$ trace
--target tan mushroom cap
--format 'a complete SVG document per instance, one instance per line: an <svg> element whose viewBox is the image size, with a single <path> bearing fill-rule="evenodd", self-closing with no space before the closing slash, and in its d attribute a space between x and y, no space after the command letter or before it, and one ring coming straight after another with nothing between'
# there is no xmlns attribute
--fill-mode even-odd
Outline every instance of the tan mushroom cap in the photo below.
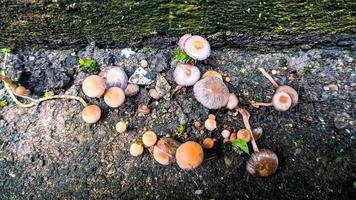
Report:
<svg viewBox="0 0 356 200"><path fill-rule="evenodd" d="M106 87L104 80L100 76L94 75L90 75L83 81L82 85L82 89L85 95L89 96L87 97L97 98L101 97L104 94Z"/></svg>
<svg viewBox="0 0 356 200"><path fill-rule="evenodd" d="M203 142L203 148L208 149L209 149L213 148L214 144L214 139L210 138L205 138Z"/></svg>
<svg viewBox="0 0 356 200"><path fill-rule="evenodd" d="M125 95L130 97L135 95L139 92L140 88L137 84L135 84L129 83L126 87L124 93L125 91Z"/></svg>
<svg viewBox="0 0 356 200"><path fill-rule="evenodd" d="M101 115L101 108L96 105L87 105L83 110L81 116L82 114L82 119L87 123L91 123L89 124L95 123L100 119Z"/></svg>
<svg viewBox="0 0 356 200"><path fill-rule="evenodd" d="M152 131L148 131L144 133L142 137L142 141L143 143L146 147L150 147L154 145L156 143L157 139L157 135Z"/></svg>
<svg viewBox="0 0 356 200"><path fill-rule="evenodd" d="M164 140L160 139L154 147L153 152L154 159L159 163L163 165L168 165L170 162L170 153L168 147L165 145Z"/></svg>
<svg viewBox="0 0 356 200"><path fill-rule="evenodd" d="M292 104L292 100L289 94L285 92L281 91L280 92L276 93L278 92L275 93L272 99L272 103L275 109L279 111L284 111L288 110L291 106Z"/></svg>
<svg viewBox="0 0 356 200"><path fill-rule="evenodd" d="M204 124L206 129L210 131L212 131L217 128L217 124L215 119L211 118L208 118L205 122Z"/></svg>
<svg viewBox="0 0 356 200"><path fill-rule="evenodd" d="M218 72L211 70L207 71L202 75L202 78L209 77L215 77L220 79L223 80L223 79L222 75Z"/></svg>
<svg viewBox="0 0 356 200"><path fill-rule="evenodd" d="M253 153L249 159L246 164L246 170L251 174L254 176L259 177L266 177L272 175L277 171L278 165L278 158L276 154L272 151L267 149L263 149L261 150Z"/></svg>
<svg viewBox="0 0 356 200"><path fill-rule="evenodd" d="M276 93L283 92L287 93L290 97L292 101L292 105L291 106L293 107L297 105L298 103L299 98L298 95L297 91L293 88L289 86L285 85L284 85L282 86L281 86L276 89Z"/></svg>
<svg viewBox="0 0 356 200"><path fill-rule="evenodd" d="M120 133L124 133L127 129L127 124L125 122L121 121L117 123L115 127L117 132Z"/></svg>
<svg viewBox="0 0 356 200"><path fill-rule="evenodd" d="M237 139L241 139L245 141L245 142L249 142L251 140L251 136L249 131L246 129L240 129L237 133L236 135Z"/></svg>
<svg viewBox="0 0 356 200"><path fill-rule="evenodd" d="M238 105L239 102L237 96L235 94L231 93L230 94L228 100L228 102L226 106L226 108L231 110L235 109Z"/></svg>
<svg viewBox="0 0 356 200"><path fill-rule="evenodd" d="M23 86L18 86L17 88L16 86L15 93L16 94L22 96L27 95L25 94L29 91Z"/></svg>
<svg viewBox="0 0 356 200"><path fill-rule="evenodd" d="M116 108L120 106L124 103L125 99L125 94L123 90L121 88L117 87L112 87L105 92L104 99L105 102L109 107Z"/></svg>
<svg viewBox="0 0 356 200"><path fill-rule="evenodd" d="M196 35L195 35L186 39L184 43L184 50L188 55L194 59L199 60L204 60L210 56L211 50L209 42L204 38L200 36Z"/></svg>
<svg viewBox="0 0 356 200"><path fill-rule="evenodd" d="M176 155L176 159L178 166L182 169L186 169L188 170L196 168L203 162L204 155L203 150L200 144L197 143L192 141L188 141L181 145L177 150Z"/></svg>
<svg viewBox="0 0 356 200"><path fill-rule="evenodd" d="M197 82L194 86L194 95L197 100L205 107L209 109L219 109L227 105L229 97L229 91L227 87L224 83L223 81L218 78L214 77L205 77Z"/></svg>
<svg viewBox="0 0 356 200"><path fill-rule="evenodd" d="M136 143L132 143L134 144L131 144L130 149L130 153L131 155L136 157L142 154L143 154L144 149L142 145Z"/></svg>

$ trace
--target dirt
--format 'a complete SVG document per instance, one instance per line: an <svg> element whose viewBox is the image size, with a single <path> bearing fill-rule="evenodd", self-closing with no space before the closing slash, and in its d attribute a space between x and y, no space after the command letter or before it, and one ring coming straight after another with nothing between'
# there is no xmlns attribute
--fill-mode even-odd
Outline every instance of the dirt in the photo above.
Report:
<svg viewBox="0 0 356 200"><path fill-rule="evenodd" d="M123 106L117 109L109 109L102 100L85 98L89 102L98 104L104 112L100 121L93 125L84 124L80 116L82 105L72 100L61 100L44 102L37 107L28 109L18 107L11 102L9 106L0 108L0 199L203 199L350 199L356 195L356 103L356 84L355 49L336 46L298 47L266 50L222 47L214 49L208 64L198 63L200 70L213 69L226 74L231 80L227 84L230 90L238 96L242 106L251 112L251 122L253 127L263 127L264 133L258 143L259 147L273 150L278 156L280 164L276 174L267 178L255 178L247 174L245 165L248 155L223 146L221 132L225 126L235 129L242 128L242 119L226 109L217 111L218 130L211 132L198 130L193 124L197 120L204 121L210 112L196 101L192 93L192 88L183 88L171 99L152 100L148 94L148 88L155 88L155 83L142 88L138 95L127 99ZM170 44L163 48L146 47L139 49L131 49L137 53L128 58L121 55L122 49L100 49L93 44L82 50L51 50L20 52L9 57L14 61L9 66L8 73L30 89L37 96L44 95L41 91L47 89L57 94L62 93L77 94L84 97L80 86L82 81L88 74L78 69L74 60L81 58L90 58L96 60L100 66L104 64L115 64L123 67L129 76L133 73L142 58L146 58L148 62L160 60L165 63L171 63L174 46ZM214 149L205 152L205 159L200 167L192 171L182 170L174 163L166 167L158 164L146 150L141 157L131 157L128 150L131 143L147 129L155 131L161 138L168 134L182 142L189 140L193 140L201 143L205 137L212 136L218 139ZM263 67L270 72L275 69L274 76L280 84L286 84L293 87L299 92L300 102L298 106L286 112L278 112L270 108L254 108L249 105L251 101L269 101L273 93L273 86L258 72L257 67ZM137 107L140 102L147 102L152 112L144 117L138 115ZM118 134L115 130L115 124L120 120L128 121L128 133ZM173 88L171 65L160 72ZM147 67L153 80L157 74L156 69ZM0 98L9 100L0 88ZM67 77L64 82L61 76Z"/></svg>

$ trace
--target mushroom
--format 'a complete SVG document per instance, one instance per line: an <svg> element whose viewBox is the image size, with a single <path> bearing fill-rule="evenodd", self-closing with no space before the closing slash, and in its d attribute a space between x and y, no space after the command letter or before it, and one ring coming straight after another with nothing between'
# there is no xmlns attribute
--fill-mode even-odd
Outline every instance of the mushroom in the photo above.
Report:
<svg viewBox="0 0 356 200"><path fill-rule="evenodd" d="M83 110L81 114L82 115L82 119L87 123L91 124L95 123L100 119L101 115L101 108L96 105L87 105Z"/></svg>
<svg viewBox="0 0 356 200"><path fill-rule="evenodd" d="M123 90L121 88L117 87L112 87L105 92L104 96L104 100L105 102L109 107L116 108L120 106L124 103L125 99L125 95Z"/></svg>
<svg viewBox="0 0 356 200"><path fill-rule="evenodd" d="M139 85L135 84L129 83L126 87L124 92L126 96L130 96L129 97L136 95L139 91L140 89Z"/></svg>
<svg viewBox="0 0 356 200"><path fill-rule="evenodd" d="M205 138L203 142L203 148L208 149L209 149L213 148L215 140L211 138Z"/></svg>
<svg viewBox="0 0 356 200"><path fill-rule="evenodd" d="M128 78L124 70L120 67L114 66L110 66L112 67L105 67L99 74L99 76L103 77L104 80L107 88L115 87L119 87L124 90L126 87L128 82Z"/></svg>
<svg viewBox="0 0 356 200"><path fill-rule="evenodd" d="M251 105L255 107L264 106L273 106L276 110L281 111L285 111L292 107L295 107L298 103L298 94L295 89L291 87L286 85L280 86L278 84L263 68L259 68L258 70L270 81L275 88L277 88L271 102L272 103L256 102Z"/></svg>
<svg viewBox="0 0 356 200"><path fill-rule="evenodd" d="M143 115L145 115L149 113L150 113L150 108L144 103L140 103L138 107L138 112Z"/></svg>
<svg viewBox="0 0 356 200"><path fill-rule="evenodd" d="M235 94L231 93L230 94L228 100L228 102L226 106L226 108L231 110L235 109L238 105L239 102L237 96Z"/></svg>
<svg viewBox="0 0 356 200"><path fill-rule="evenodd" d="M223 79L222 75L218 72L210 70L208 71L206 71L202 76L202 78L209 77L215 77L220 79L223 80Z"/></svg>
<svg viewBox="0 0 356 200"><path fill-rule="evenodd" d="M191 38L191 34L186 34L181 37L180 38L178 42L178 47L179 45L180 49L184 51L184 45L186 41L190 36Z"/></svg>
<svg viewBox="0 0 356 200"><path fill-rule="evenodd" d="M227 105L229 97L229 91L227 87L223 82L221 79L214 77L205 77L197 82L194 86L194 95L197 100L205 107L209 109L218 109L223 107Z"/></svg>
<svg viewBox="0 0 356 200"><path fill-rule="evenodd" d="M209 114L208 118L205 122L205 124L204 124L206 129L210 131L212 131L217 128L217 125L215 117L213 114Z"/></svg>
<svg viewBox="0 0 356 200"><path fill-rule="evenodd" d="M137 143L133 143L132 145L131 143L130 149L130 153L131 155L136 157L142 154L143 154L144 149L143 146Z"/></svg>
<svg viewBox="0 0 356 200"><path fill-rule="evenodd" d="M225 138L229 138L230 134L230 131L226 129L224 129L221 133L222 137Z"/></svg>
<svg viewBox="0 0 356 200"><path fill-rule="evenodd" d="M158 100L162 97L160 96L159 92L155 89L153 88L149 90L149 94L153 99Z"/></svg>
<svg viewBox="0 0 356 200"><path fill-rule="evenodd" d="M23 86L19 86L15 88L15 94L20 96L29 95L30 93L30 91Z"/></svg>
<svg viewBox="0 0 356 200"><path fill-rule="evenodd" d="M251 141L254 152L246 163L246 170L252 175L258 177L266 177L274 174L276 171L278 167L278 157L273 151L265 149L259 150L254 137L252 133L251 128L249 122L250 115L248 111L244 109L239 108L238 110L239 112L242 116L244 125L249 132L251 137Z"/></svg>
<svg viewBox="0 0 356 200"><path fill-rule="evenodd" d="M171 160L176 152L177 148L179 147L180 143L170 138L161 138L154 147L153 150L153 156L155 160L159 163L163 165L167 165L171 163Z"/></svg>
<svg viewBox="0 0 356 200"><path fill-rule="evenodd" d="M86 78L85 79L82 84L82 89L85 95L86 95L89 97L96 98L100 98L104 93L106 88L104 80L99 76L95 75L91 75Z"/></svg>
<svg viewBox="0 0 356 200"><path fill-rule="evenodd" d="M188 141L179 146L176 152L176 160L178 165L181 169L185 169L189 170L197 168L202 162L204 157L203 149L202 148L200 144L193 141Z"/></svg>
<svg viewBox="0 0 356 200"><path fill-rule="evenodd" d="M192 58L196 60L204 60L210 56L211 50L209 42L204 38L200 36L196 35L194 35L189 37L184 41L184 45L183 50L184 51Z"/></svg>
<svg viewBox="0 0 356 200"><path fill-rule="evenodd" d="M121 121L117 123L115 127L117 132L120 133L124 133L127 129L127 124L125 122Z"/></svg>
<svg viewBox="0 0 356 200"><path fill-rule="evenodd" d="M252 132L255 139L256 140L260 139L261 138L263 134L263 130L262 127L257 127L253 129Z"/></svg>
<svg viewBox="0 0 356 200"><path fill-rule="evenodd" d="M200 71L196 66L189 64L178 63L176 66L173 74L174 80L175 81L177 85L175 89L172 90L172 94L173 94L183 87L189 86L193 86L200 78Z"/></svg>
<svg viewBox="0 0 356 200"><path fill-rule="evenodd" d="M230 136L230 138L229 138L231 142L234 142L237 138L237 133L233 132Z"/></svg>
<svg viewBox="0 0 356 200"><path fill-rule="evenodd" d="M237 132L236 137L237 139L241 139L245 141L245 142L249 142L251 139L250 132L246 129L241 129Z"/></svg>
<svg viewBox="0 0 356 200"><path fill-rule="evenodd" d="M157 139L157 135L152 131L148 131L144 133L142 137L142 141L143 143L146 147L150 147L154 145L156 143Z"/></svg>

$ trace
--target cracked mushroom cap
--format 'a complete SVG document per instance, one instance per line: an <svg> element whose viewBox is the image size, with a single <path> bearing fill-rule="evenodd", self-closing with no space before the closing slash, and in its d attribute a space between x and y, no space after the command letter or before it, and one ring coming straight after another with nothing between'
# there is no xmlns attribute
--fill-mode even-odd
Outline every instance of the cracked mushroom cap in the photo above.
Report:
<svg viewBox="0 0 356 200"><path fill-rule="evenodd" d="M171 163L171 159L174 155L175 154L178 147L181 144L171 138L162 138L157 142L153 149L153 156L155 160L159 163L163 165L167 165Z"/></svg>
<svg viewBox="0 0 356 200"><path fill-rule="evenodd" d="M174 71L174 74L173 74L175 82L179 85L184 86L191 86L193 85L199 80L200 76L200 70L195 66L190 64L186 64L178 63Z"/></svg>
<svg viewBox="0 0 356 200"><path fill-rule="evenodd" d="M184 51L192 58L198 60L204 60L210 56L211 50L209 42L204 38L200 36L196 35L195 35L186 39L184 45Z"/></svg>
<svg viewBox="0 0 356 200"><path fill-rule="evenodd" d="M230 93L227 87L221 79L214 77L205 77L197 82L194 86L194 95L197 100L205 107L209 109L219 109L227 105L229 98Z"/></svg>
<svg viewBox="0 0 356 200"><path fill-rule="evenodd" d="M106 89L104 79L99 76L95 75L91 75L84 79L83 83L82 84L82 89L85 95L86 95L89 97L95 98L99 98L104 94L105 90Z"/></svg>
<svg viewBox="0 0 356 200"><path fill-rule="evenodd" d="M251 174L254 176L259 177L266 177L274 174L276 171L278 167L278 158L276 154L272 151L267 149L263 149L261 150L253 153L249 159L246 164L246 170Z"/></svg>
<svg viewBox="0 0 356 200"><path fill-rule="evenodd" d="M185 169L190 170L198 167L203 161L204 155L203 150L200 144L193 141L189 141L179 146L176 152L176 160L178 165L181 169Z"/></svg>

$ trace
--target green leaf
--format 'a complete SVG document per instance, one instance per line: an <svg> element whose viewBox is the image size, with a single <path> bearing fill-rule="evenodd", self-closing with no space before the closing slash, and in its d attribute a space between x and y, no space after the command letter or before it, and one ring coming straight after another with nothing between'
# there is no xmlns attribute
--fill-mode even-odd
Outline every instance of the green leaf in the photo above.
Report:
<svg viewBox="0 0 356 200"><path fill-rule="evenodd" d="M87 59L80 59L79 62L79 68L93 74L97 73L97 64L95 60Z"/></svg>
<svg viewBox="0 0 356 200"><path fill-rule="evenodd" d="M238 140L235 140L232 144L234 147L239 149L248 154L249 154L249 149L247 144L245 140L241 139L236 139Z"/></svg>
<svg viewBox="0 0 356 200"><path fill-rule="evenodd" d="M3 48L1 49L2 53L7 54L7 53L11 53L11 49L9 48Z"/></svg>
<svg viewBox="0 0 356 200"><path fill-rule="evenodd" d="M176 60L182 63L187 63L191 64L195 63L194 59L193 59L183 51L179 48L176 48L174 52L174 56Z"/></svg>
<svg viewBox="0 0 356 200"><path fill-rule="evenodd" d="M0 100L0 107L5 107L9 105L8 101L4 100Z"/></svg>

